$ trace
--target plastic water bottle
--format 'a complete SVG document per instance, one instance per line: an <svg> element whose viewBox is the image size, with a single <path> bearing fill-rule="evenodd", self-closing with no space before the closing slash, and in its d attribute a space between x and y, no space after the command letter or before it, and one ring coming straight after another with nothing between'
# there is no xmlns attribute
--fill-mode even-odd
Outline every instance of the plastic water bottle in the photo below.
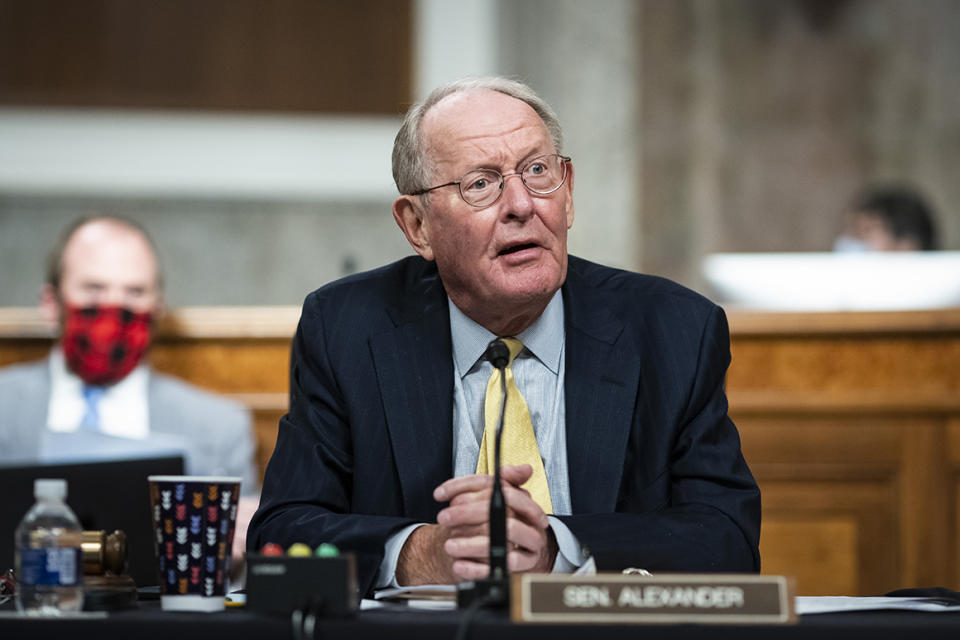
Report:
<svg viewBox="0 0 960 640"><path fill-rule="evenodd" d="M82 529L76 516L64 501L67 494L67 485L64 479L36 479L34 486L35 503L17 527L15 537L16 602L18 610L30 615L53 616L82 610L83 602L81 545Z"/></svg>

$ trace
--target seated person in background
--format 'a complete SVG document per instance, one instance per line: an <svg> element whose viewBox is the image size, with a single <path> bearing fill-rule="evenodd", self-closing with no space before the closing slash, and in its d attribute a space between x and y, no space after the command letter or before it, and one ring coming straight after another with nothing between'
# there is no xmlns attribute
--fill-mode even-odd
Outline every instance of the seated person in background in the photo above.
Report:
<svg viewBox="0 0 960 640"><path fill-rule="evenodd" d="M866 189L858 195L846 212L843 234L834 242L834 251L921 251L934 250L938 247L935 219L932 209L918 192L905 187L887 186Z"/></svg>
<svg viewBox="0 0 960 640"><path fill-rule="evenodd" d="M183 454L188 474L241 476L244 494L256 494L258 487L250 413L243 406L152 370L145 360L162 302L162 279L153 243L144 230L131 220L107 217L80 219L68 228L49 257L47 281L42 290L40 306L45 316L59 325L60 337L48 357L41 361L15 365L0 370L0 462L78 461L172 453Z"/></svg>
<svg viewBox="0 0 960 640"><path fill-rule="evenodd" d="M488 516L496 410L484 410L489 382L493 406L499 406L499 386L483 353L497 336L511 338L507 385L513 384L505 429L503 477L508 508L508 566L511 571L571 571L595 563L600 570L759 571L760 492L741 454L738 432L728 417L723 381L730 359L728 330L723 310L697 294L664 279L615 270L567 255L566 237L573 220L573 164L562 152L560 126L551 108L523 84L498 77L457 82L439 89L409 110L394 143L393 174L401 196L394 202L393 216L418 256L331 283L307 296L292 347L290 412L281 420L276 448L266 472L261 503L249 530L248 549L268 543L332 543L357 555L360 593L395 584L451 583L488 576Z"/></svg>

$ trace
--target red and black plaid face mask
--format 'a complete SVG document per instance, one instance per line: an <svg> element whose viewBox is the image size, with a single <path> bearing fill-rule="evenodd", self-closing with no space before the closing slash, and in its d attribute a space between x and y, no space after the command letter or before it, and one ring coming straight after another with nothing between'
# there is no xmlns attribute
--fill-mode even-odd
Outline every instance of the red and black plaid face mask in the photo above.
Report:
<svg viewBox="0 0 960 640"><path fill-rule="evenodd" d="M121 380L135 368L150 344L152 327L152 314L148 312L136 313L127 308L116 306L98 306L78 307L64 305L64 327L61 341L68 368L90 385L108 385Z"/></svg>

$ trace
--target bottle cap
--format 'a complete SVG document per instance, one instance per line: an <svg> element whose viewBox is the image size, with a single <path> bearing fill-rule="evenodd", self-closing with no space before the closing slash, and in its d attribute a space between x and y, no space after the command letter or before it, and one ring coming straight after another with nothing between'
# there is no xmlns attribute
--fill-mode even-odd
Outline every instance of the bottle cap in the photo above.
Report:
<svg viewBox="0 0 960 640"><path fill-rule="evenodd" d="M67 494L67 484L65 479L41 479L35 479L34 488L34 495L36 499L47 498L64 499Z"/></svg>

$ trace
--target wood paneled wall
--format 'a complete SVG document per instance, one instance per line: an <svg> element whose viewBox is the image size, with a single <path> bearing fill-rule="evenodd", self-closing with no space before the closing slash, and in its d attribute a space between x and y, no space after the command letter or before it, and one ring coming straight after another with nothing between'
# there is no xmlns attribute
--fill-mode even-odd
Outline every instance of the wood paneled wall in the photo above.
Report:
<svg viewBox="0 0 960 640"><path fill-rule="evenodd" d="M311 112L392 115L402 112L410 101L412 77L412 3L408 0L114 0L0 0L0 104Z"/></svg>
<svg viewBox="0 0 960 640"><path fill-rule="evenodd" d="M897 313L778 314L731 312L732 358L727 384L731 415L740 429L745 455L761 487L763 498L762 556L764 573L795 575L800 595L874 595L905 586L960 586L960 504L960 310ZM237 399L252 407L256 422L259 460L262 470L274 446L277 424L287 405L289 343L300 311L295 308L219 308L179 309L163 322L151 357L157 368ZM33 309L0 309L0 365L44 356L49 347L52 328L40 321Z"/></svg>

